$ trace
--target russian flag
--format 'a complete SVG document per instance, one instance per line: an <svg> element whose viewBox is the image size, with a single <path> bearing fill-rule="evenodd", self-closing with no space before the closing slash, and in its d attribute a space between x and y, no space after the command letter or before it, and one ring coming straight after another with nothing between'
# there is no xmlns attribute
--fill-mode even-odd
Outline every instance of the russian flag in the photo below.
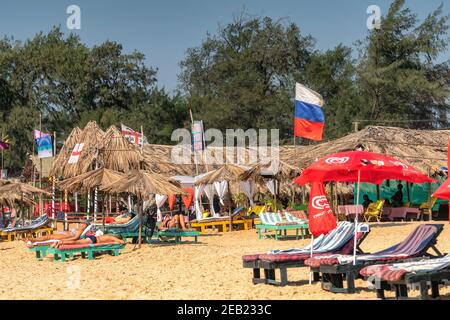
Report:
<svg viewBox="0 0 450 320"><path fill-rule="evenodd" d="M318 141L322 140L323 134L323 130L325 119L322 107L324 104L322 97L317 93L306 87L298 83L296 84L295 107L294 132L294 136L298 137L302 137Z"/></svg>

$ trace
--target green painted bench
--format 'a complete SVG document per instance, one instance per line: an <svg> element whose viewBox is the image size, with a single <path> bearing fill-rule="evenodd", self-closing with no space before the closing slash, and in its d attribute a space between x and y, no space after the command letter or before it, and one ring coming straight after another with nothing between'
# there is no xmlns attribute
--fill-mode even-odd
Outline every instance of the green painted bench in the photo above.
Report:
<svg viewBox="0 0 450 320"><path fill-rule="evenodd" d="M268 225L258 224L260 225L256 225L256 227L258 234L258 239L262 239L263 235L262 232L263 230L268 231L275 231L275 239L278 240L282 238L286 238L287 236L287 231L290 230L295 230L295 239L298 240L299 238L299 233L301 233L301 238L304 239L308 231L308 224L292 224L272 225Z"/></svg>
<svg viewBox="0 0 450 320"><path fill-rule="evenodd" d="M81 253L82 258L86 258L86 256L88 260L94 260L94 253L103 252L108 252L116 257L120 254L120 250L126 246L124 245L119 244L115 245L101 245L103 246L95 245L90 245L86 247L69 249L65 249L49 248L46 252L54 255L53 261L58 262L65 262L67 257L74 260L75 253Z"/></svg>

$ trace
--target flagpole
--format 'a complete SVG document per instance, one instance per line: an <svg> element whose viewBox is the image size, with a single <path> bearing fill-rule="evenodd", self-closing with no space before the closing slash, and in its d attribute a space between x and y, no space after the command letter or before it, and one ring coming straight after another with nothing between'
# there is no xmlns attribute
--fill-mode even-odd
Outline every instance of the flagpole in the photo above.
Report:
<svg viewBox="0 0 450 320"><path fill-rule="evenodd" d="M42 190L42 158L41 158L38 153L40 169L39 178L39 186ZM43 202L42 193L40 193L39 207L39 211L40 217L43 213ZM39 137L40 140L42 137L42 113L40 113L39 126L40 130Z"/></svg>
<svg viewBox="0 0 450 320"><path fill-rule="evenodd" d="M52 214L52 221L54 221L55 217L55 200L56 184L55 186L56 180L55 182L56 178L55 175L52 180L52 205L51 212L52 210L51 216ZM54 144L54 157L56 157L56 132L55 130L53 134Z"/></svg>
<svg viewBox="0 0 450 320"><path fill-rule="evenodd" d="M357 243L357 237L358 219L358 213L356 209L355 222L354 239L353 258L353 265L356 265L356 261ZM361 174L360 170L358 170L358 174L357 191L356 205L360 204L359 203L360 191L360 174Z"/></svg>
<svg viewBox="0 0 450 320"><path fill-rule="evenodd" d="M194 153L194 159L196 171L196 175L200 174L199 173L198 168L197 157L196 152L194 148L192 148ZM191 109L188 111L190 112L191 124L193 125L194 123L193 114ZM192 133L192 129L191 130L191 135ZM192 145L192 140L191 143ZM192 128L192 126L190 127Z"/></svg>

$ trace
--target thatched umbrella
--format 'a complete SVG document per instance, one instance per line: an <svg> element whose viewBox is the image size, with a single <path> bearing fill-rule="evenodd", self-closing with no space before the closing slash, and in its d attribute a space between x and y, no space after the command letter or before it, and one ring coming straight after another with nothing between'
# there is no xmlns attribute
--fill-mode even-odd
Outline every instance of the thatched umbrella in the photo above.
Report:
<svg viewBox="0 0 450 320"><path fill-rule="evenodd" d="M30 204L35 204L29 197L35 194L41 194L52 195L46 191L28 184L15 181L7 180L0 180L0 205L6 205L10 206L14 204L21 204L26 205Z"/></svg>
<svg viewBox="0 0 450 320"><path fill-rule="evenodd" d="M123 176L122 178L106 187L101 188L101 190L111 193L130 193L134 194L138 197L138 201L139 229L138 243L140 248L141 243L142 225L142 201L150 197L150 195L158 194L169 195L183 194L183 192L180 188L173 184L165 177L157 173L140 170L134 170Z"/></svg>
<svg viewBox="0 0 450 320"><path fill-rule="evenodd" d="M225 181L228 183L228 195L230 199L231 199L231 195L230 184L232 182L240 181L240 177L246 171L251 168L232 164L225 164L217 169L206 173L201 175L198 179L195 179L195 185L201 185L212 184L216 182L220 182ZM231 233L232 229L231 200L230 200L229 207L230 231Z"/></svg>
<svg viewBox="0 0 450 320"><path fill-rule="evenodd" d="M279 160L277 161L271 160L264 163L257 164L248 170L243 173L239 178L243 181L252 180L264 186L267 179L274 179L279 186L283 183L287 183L292 186L291 180L296 177L301 173L301 170L283 161ZM277 193L277 189L275 185L274 196L274 205L276 210Z"/></svg>
<svg viewBox="0 0 450 320"><path fill-rule="evenodd" d="M100 188L105 187L121 179L124 175L123 173L103 168L89 171L80 175L58 182L57 184L60 189L65 190L72 192L78 190L88 190L96 187Z"/></svg>
<svg viewBox="0 0 450 320"><path fill-rule="evenodd" d="M65 165L70 157L72 151L74 147L79 140L82 130L76 126L71 132L65 141L64 144L52 164L52 169L51 167L50 175L56 177L63 175Z"/></svg>
<svg viewBox="0 0 450 320"><path fill-rule="evenodd" d="M127 172L133 170L139 170L141 163L144 159L138 146L133 144L124 137L117 127L111 126L106 132L102 142L102 150L101 148L98 161L101 163L102 167L113 170Z"/></svg>
<svg viewBox="0 0 450 320"><path fill-rule="evenodd" d="M76 176L91 170L94 163L98 156L99 151L102 147L104 136L105 134L97 124L95 121L90 121L86 126L80 134L76 143L84 143L83 149L78 160L76 164L70 164L66 161L62 174L65 178L72 177Z"/></svg>

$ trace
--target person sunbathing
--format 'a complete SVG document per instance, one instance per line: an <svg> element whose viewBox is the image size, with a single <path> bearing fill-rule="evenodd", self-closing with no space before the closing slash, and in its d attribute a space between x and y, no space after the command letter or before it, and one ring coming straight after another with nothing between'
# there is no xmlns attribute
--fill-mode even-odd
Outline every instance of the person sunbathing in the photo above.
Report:
<svg viewBox="0 0 450 320"><path fill-rule="evenodd" d="M106 234L107 235L95 235L89 234L88 236L87 234L85 239L73 240L61 240L51 245L51 247L56 248L58 248L63 245L79 245L102 244L125 244L125 241L114 236Z"/></svg>
<svg viewBox="0 0 450 320"><path fill-rule="evenodd" d="M109 217L105 218L105 223L108 224L124 224L128 222L135 216L133 213L126 212L122 214L116 217L117 218Z"/></svg>
<svg viewBox="0 0 450 320"><path fill-rule="evenodd" d="M172 217L168 214L166 214L161 223L159 227L160 230L165 230L173 228L177 228L182 230L185 231L187 230L185 223L184 215L180 214L176 214Z"/></svg>
<svg viewBox="0 0 450 320"><path fill-rule="evenodd" d="M22 240L29 244L54 240L78 240L83 233L84 232L88 232L91 227L93 226L87 223L81 223L79 227L80 228L69 230L71 231L62 231L56 232L52 234L35 238L30 238L24 237Z"/></svg>

